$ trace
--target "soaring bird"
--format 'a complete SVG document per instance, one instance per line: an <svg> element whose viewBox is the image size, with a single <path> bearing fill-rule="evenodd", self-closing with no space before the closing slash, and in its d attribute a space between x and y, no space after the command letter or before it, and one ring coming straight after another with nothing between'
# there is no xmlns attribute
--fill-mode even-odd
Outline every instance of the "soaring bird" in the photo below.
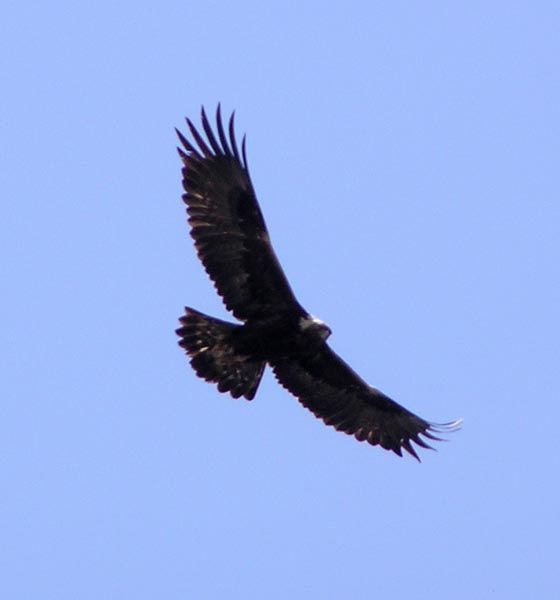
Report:
<svg viewBox="0 0 560 600"><path fill-rule="evenodd" d="M188 223L198 256L227 308L239 322L232 323L217 319L187 307L176 332L180 338L179 343L190 358L190 363L198 376L217 385L219 391L250 400L254 398L266 365L270 366L278 382L327 425L402 456L402 449L419 460L414 444L423 448L431 448L425 440L440 440L439 435L456 429L461 421L441 424L431 423L414 414L365 381L331 349L327 342L332 330L325 323L308 313L297 300L275 254L248 170L245 135L240 150L235 137L233 112L225 130L218 104L214 131L202 107L201 120L204 137L187 118L191 140L176 130L182 147L178 148L182 164L183 200L187 207Z"/></svg>

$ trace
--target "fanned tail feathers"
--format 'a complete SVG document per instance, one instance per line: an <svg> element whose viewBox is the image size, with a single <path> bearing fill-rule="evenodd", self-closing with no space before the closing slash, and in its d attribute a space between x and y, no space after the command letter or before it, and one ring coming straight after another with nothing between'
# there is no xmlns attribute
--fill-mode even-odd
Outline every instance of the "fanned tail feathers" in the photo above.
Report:
<svg viewBox="0 0 560 600"><path fill-rule="evenodd" d="M244 397L249 400L253 399L264 371L265 363L256 361L249 356L239 355L235 350L232 344L232 334L240 326L207 316L191 308L186 307L184 315L180 319L181 327L175 331L180 338L179 345L184 348L197 375L206 380L217 384L219 392L229 392L233 398Z"/></svg>

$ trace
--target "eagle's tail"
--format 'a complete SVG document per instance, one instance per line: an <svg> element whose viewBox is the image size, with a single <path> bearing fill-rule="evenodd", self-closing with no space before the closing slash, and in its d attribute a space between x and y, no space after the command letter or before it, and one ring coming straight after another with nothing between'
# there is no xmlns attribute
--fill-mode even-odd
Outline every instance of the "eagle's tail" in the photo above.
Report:
<svg viewBox="0 0 560 600"><path fill-rule="evenodd" d="M190 357L190 362L197 375L209 382L217 383L219 392L228 392L235 398L243 396L249 400L253 399L262 376L265 366L264 362L254 360L251 356L239 354L235 349L232 343L232 333L241 326L210 317L195 310L187 307L184 314L180 319L181 327L175 331L180 338L179 344Z"/></svg>

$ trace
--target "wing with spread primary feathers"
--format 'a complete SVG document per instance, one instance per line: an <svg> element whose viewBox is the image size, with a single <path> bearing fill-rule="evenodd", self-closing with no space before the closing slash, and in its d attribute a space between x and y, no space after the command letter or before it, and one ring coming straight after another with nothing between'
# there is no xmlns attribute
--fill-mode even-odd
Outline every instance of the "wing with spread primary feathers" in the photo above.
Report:
<svg viewBox="0 0 560 600"><path fill-rule="evenodd" d="M412 413L378 390L369 386L326 344L321 351L311 356L304 355L286 357L272 362L272 368L279 382L296 397L307 408L328 425L353 436L360 441L366 441L373 445L378 445L401 456L403 449L419 460L412 443L424 448L431 448L420 436L433 440L440 440L435 434L454 430L460 422L438 425L430 423Z"/></svg>
<svg viewBox="0 0 560 600"><path fill-rule="evenodd" d="M216 117L217 135L216 137L202 108L202 126L206 136L206 141L191 122L186 120L194 142L190 142L177 130L183 148L178 148L183 164L182 174L184 191L183 199L187 207L188 219L198 255L228 309L241 320L270 315L299 306L273 250L264 220L256 198L248 171L244 138L239 152L234 132L234 114L230 119L227 135L223 128L219 105Z"/></svg>

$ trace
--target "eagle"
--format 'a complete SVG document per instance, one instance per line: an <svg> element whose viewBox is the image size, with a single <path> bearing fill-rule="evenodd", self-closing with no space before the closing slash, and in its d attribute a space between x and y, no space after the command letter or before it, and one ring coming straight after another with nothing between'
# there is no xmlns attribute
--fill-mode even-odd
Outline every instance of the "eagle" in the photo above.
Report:
<svg viewBox="0 0 560 600"><path fill-rule="evenodd" d="M329 426L401 456L403 450L420 460L413 444L422 448L432 448L426 440L441 441L440 435L458 428L461 420L440 424L431 423L414 414L377 389L367 384L326 342L332 331L326 324L306 311L298 301L275 254L249 173L244 135L240 149L236 139L233 112L225 129L218 103L214 131L203 107L201 113L202 133L186 118L191 139L176 130L181 146L177 148L182 164L183 200L187 207L188 223L198 256L226 307L239 322L225 322L186 306L176 333L198 377L215 384L220 392L228 392L234 398L254 399L266 365L271 368L278 382L298 399L300 403Z"/></svg>

